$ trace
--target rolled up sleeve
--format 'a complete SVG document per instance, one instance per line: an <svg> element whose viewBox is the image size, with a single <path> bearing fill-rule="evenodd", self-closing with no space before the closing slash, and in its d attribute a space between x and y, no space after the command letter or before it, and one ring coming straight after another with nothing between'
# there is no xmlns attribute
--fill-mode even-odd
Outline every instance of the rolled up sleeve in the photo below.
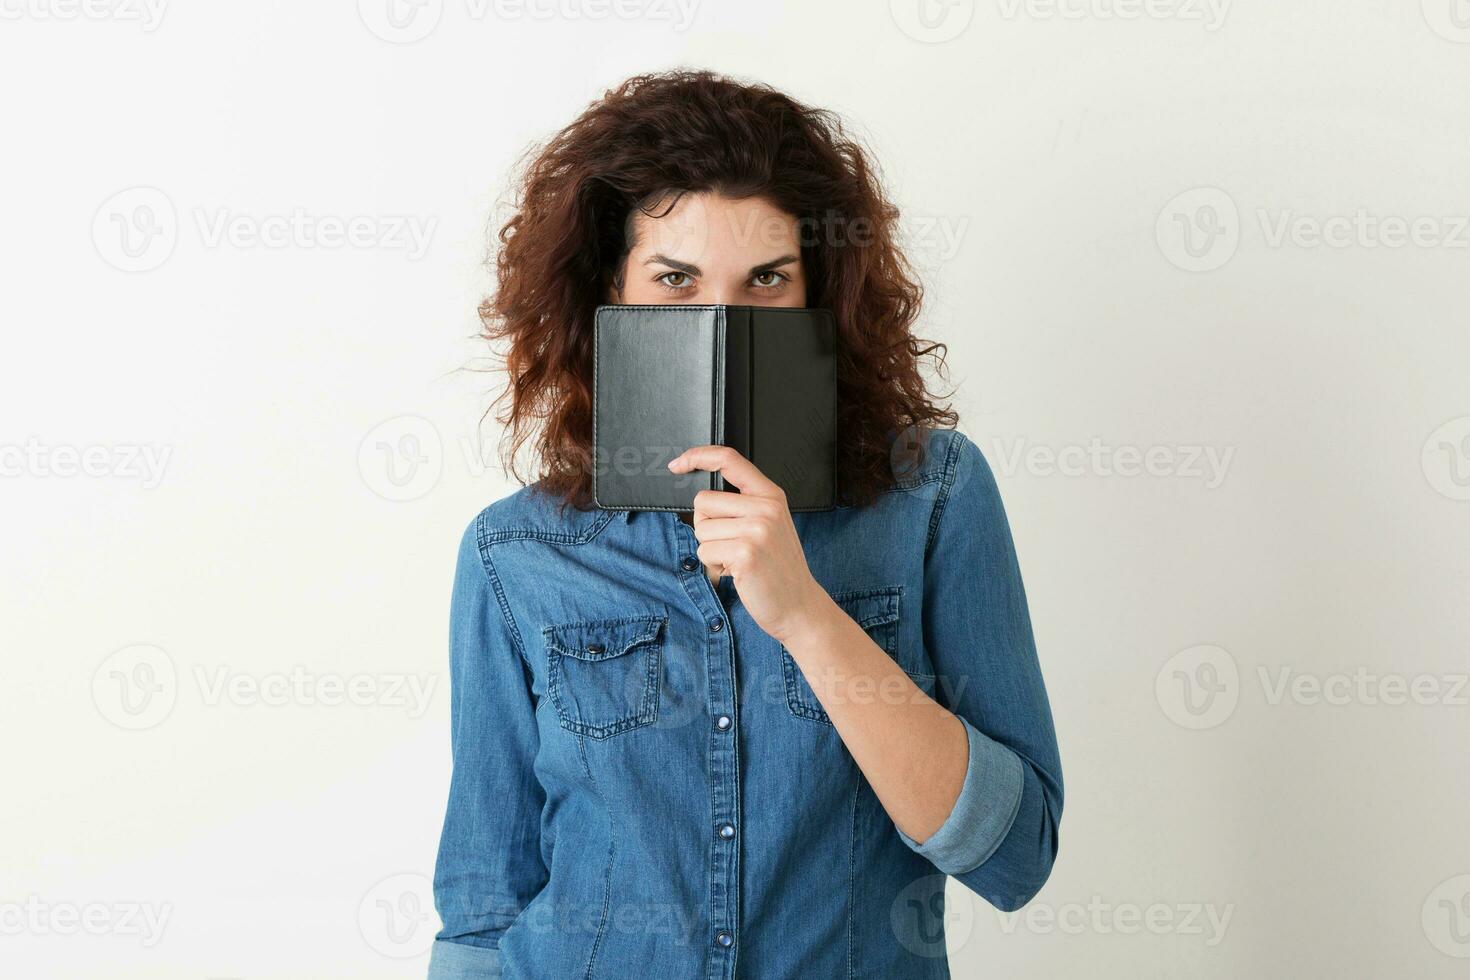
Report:
<svg viewBox="0 0 1470 980"><path fill-rule="evenodd" d="M428 980L488 980L501 977L499 949L472 946L461 943L436 940L432 946Z"/></svg>
<svg viewBox="0 0 1470 980"><path fill-rule="evenodd" d="M952 875L972 870L989 858L1010 830L1019 809L1024 789L1024 767L1018 756L977 730L969 721L961 717L968 739L968 763L962 788L950 814L942 826L921 844L899 829L899 835L906 845L932 862L939 870Z"/></svg>
<svg viewBox="0 0 1470 980"><path fill-rule="evenodd" d="M939 678L935 698L960 718L968 734L969 758L962 788L950 815L936 833L921 844L899 832L907 845L997 907L1010 912L1028 903L1049 877L1057 852L1063 799L1062 772L1050 706L1037 655L1024 587L1006 513L990 467L976 444L955 430L945 449L943 477L929 529L924 588L924 639ZM936 438L929 445L946 446Z"/></svg>

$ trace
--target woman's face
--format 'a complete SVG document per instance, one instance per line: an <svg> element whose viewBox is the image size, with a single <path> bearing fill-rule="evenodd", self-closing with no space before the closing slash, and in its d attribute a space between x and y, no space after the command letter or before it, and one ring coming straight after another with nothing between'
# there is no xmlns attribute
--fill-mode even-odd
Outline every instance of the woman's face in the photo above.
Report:
<svg viewBox="0 0 1470 980"><path fill-rule="evenodd" d="M797 219L759 197L735 199L708 192L685 194L666 215L663 205L649 209L658 217L635 211L631 228L633 245L621 271L622 289L610 286L608 302L624 304L718 304L805 307L807 287L801 260L800 231Z"/></svg>

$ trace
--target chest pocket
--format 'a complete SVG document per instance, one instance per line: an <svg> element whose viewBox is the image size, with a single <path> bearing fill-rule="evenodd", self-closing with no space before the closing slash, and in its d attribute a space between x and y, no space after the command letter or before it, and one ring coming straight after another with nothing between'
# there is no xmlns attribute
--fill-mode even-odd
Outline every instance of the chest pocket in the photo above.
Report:
<svg viewBox="0 0 1470 980"><path fill-rule="evenodd" d="M542 628L548 659L548 689L562 729L600 740L655 722L658 714L663 642L667 615L652 614L549 625Z"/></svg>
<svg viewBox="0 0 1470 980"><path fill-rule="evenodd" d="M899 601L901 589L896 586L830 593L833 601L859 625L877 645L899 663L904 663L899 648ZM788 708L797 717L831 726L831 721L799 667L783 645L781 654ZM882 685L850 689L850 684L838 688L838 695L878 699L884 696ZM921 690L932 696L935 690L935 675L905 671Z"/></svg>

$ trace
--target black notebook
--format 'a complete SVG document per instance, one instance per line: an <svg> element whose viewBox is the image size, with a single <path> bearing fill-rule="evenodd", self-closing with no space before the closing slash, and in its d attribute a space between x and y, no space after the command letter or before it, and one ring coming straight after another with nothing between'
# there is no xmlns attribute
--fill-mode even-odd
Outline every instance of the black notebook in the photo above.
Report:
<svg viewBox="0 0 1470 980"><path fill-rule="evenodd" d="M692 511L694 494L703 489L738 491L719 474L700 470L675 475L666 463L693 445L718 444L735 448L784 491L790 511L827 510L835 506L836 323L830 310L722 305L604 305L595 311L593 495L602 509Z"/></svg>

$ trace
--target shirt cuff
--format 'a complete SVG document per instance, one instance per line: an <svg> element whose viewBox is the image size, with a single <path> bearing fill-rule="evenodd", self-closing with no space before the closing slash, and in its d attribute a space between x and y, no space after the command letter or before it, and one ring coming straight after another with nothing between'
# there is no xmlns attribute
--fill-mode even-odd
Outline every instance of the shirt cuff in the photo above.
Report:
<svg viewBox="0 0 1470 980"><path fill-rule="evenodd" d="M432 945L427 980L497 980L502 976L499 949L474 946L437 939Z"/></svg>
<svg viewBox="0 0 1470 980"><path fill-rule="evenodd" d="M900 830L899 836L907 846L930 861L942 872L952 875L968 872L986 861L999 846L1014 822L1024 790L1024 770L1022 761L1014 752L975 729L968 721L960 717L967 734L969 752L966 773L961 791L949 816L938 830L921 845Z"/></svg>

